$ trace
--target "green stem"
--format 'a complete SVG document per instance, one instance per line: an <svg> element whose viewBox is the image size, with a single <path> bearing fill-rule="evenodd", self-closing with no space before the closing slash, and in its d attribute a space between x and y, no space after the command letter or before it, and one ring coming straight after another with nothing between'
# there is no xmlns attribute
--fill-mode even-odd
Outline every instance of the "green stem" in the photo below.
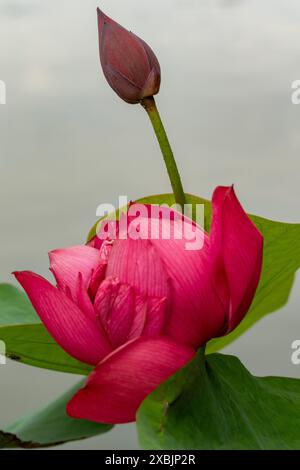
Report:
<svg viewBox="0 0 300 470"><path fill-rule="evenodd" d="M148 114L154 130L161 149L175 198L175 202L183 209L186 201L180 175L178 169L171 146L169 141L163 124L158 111L155 101L153 97L144 98L141 103Z"/></svg>

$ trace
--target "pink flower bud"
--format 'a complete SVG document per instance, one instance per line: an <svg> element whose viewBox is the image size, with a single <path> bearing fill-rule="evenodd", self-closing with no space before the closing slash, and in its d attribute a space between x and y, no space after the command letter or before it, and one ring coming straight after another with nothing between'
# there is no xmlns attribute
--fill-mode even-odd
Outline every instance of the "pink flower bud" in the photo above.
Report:
<svg viewBox="0 0 300 470"><path fill-rule="evenodd" d="M108 17L98 8L99 47L101 64L104 74L111 88L124 100L129 103L134 104L138 103L144 98L152 96L159 92L161 79L160 66L158 61L154 53L148 45L141 39Z"/></svg>

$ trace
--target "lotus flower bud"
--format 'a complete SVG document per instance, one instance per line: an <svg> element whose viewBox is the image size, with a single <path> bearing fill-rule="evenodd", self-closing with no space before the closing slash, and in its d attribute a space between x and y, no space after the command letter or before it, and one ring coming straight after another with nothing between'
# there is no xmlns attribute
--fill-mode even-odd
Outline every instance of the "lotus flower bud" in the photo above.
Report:
<svg viewBox="0 0 300 470"><path fill-rule="evenodd" d="M50 253L50 268L56 279L56 287L33 272L16 272L15 276L27 293L33 305L48 331L67 353L79 360L95 367L84 386L68 403L67 412L70 416L97 422L114 424L134 421L138 407L149 393L192 359L198 349L211 339L228 333L235 329L245 316L253 299L260 277L262 264L263 238L244 211L231 187L217 187L212 200L213 215L210 235L185 216L178 226L178 213L166 208L160 213L153 213L153 206L144 206L144 216L124 215L126 223L115 238L105 240L95 237L88 245L56 250ZM190 233L192 228L196 238L204 239L203 249L186 250L186 238L177 235ZM157 227L157 233L170 233L170 237L151 238L152 228ZM130 236L138 221L140 238Z"/></svg>
<svg viewBox="0 0 300 470"><path fill-rule="evenodd" d="M148 45L141 39L108 17L98 8L99 47L100 51L100 60L105 77L112 89L125 101L132 104L138 103L144 98L152 96L159 92L161 79L160 66L158 61L154 53Z"/></svg>

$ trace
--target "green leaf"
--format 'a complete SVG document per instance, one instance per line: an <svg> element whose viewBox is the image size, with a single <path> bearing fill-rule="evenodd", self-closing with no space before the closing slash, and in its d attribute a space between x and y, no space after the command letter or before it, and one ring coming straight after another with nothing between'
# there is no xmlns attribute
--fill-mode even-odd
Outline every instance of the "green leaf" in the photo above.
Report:
<svg viewBox="0 0 300 470"><path fill-rule="evenodd" d="M78 389L83 386L83 380L79 383L61 397L40 410L31 415L19 420L0 433L0 448L6 448L19 447L28 448L47 447L60 444L71 441L83 439L95 436L109 431L112 427L111 425L101 424L79 419L70 418L66 413L66 404Z"/></svg>
<svg viewBox="0 0 300 470"><path fill-rule="evenodd" d="M6 355L11 359L33 366L65 372L86 375L91 371L91 367L74 359L65 352L54 340L48 333L31 305L26 295L20 290L13 286L6 284L0 284L0 340L5 342L6 350Z"/></svg>
<svg viewBox="0 0 300 470"><path fill-rule="evenodd" d="M33 308L25 293L19 289L9 284L2 283L4 284L0 284L0 326L9 325L14 325L30 323L31 324L40 323L40 320Z"/></svg>
<svg viewBox="0 0 300 470"><path fill-rule="evenodd" d="M264 257L262 274L259 286L253 302L246 316L239 326L231 333L225 337L215 339L208 343L206 351L208 354L219 350L230 344L262 318L266 315L279 309L287 303L293 284L296 271L300 268L300 224L291 224L272 221L257 216L249 215L264 236ZM211 220L211 202L197 196L187 195L187 203L194 205L197 204L204 204L205 208L205 229L209 232ZM143 198L136 202L148 204L166 204L171 205L175 203L173 194L163 194ZM89 240L95 236L98 222L89 233Z"/></svg>
<svg viewBox="0 0 300 470"><path fill-rule="evenodd" d="M9 448L13 448L20 447L22 446L22 442L15 436L9 433L5 433L1 431L0 432L0 449ZM30 447L29 445L32 443L26 443L28 444L27 448L31 448Z"/></svg>
<svg viewBox="0 0 300 470"><path fill-rule="evenodd" d="M42 324L34 324L32 325L20 325L4 327L0 327L0 340L4 341L6 346L6 355L11 359L28 365L58 371L82 375L88 375L92 370L91 366L78 361L67 354L55 341L49 334Z"/></svg>
<svg viewBox="0 0 300 470"><path fill-rule="evenodd" d="M137 415L137 423L141 446L146 449L196 449L215 450L268 449L272 450L289 449L300 449L300 380L276 377L257 378L251 375L236 357L214 354L205 357L202 350L192 362L153 392L142 404Z"/></svg>

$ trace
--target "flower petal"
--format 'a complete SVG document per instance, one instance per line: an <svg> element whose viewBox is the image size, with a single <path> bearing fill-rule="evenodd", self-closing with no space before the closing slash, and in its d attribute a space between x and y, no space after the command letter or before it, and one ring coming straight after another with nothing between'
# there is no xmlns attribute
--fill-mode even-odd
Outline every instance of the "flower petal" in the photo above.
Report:
<svg viewBox="0 0 300 470"><path fill-rule="evenodd" d="M96 316L95 312L94 307L86 289L83 286L83 282L82 275L80 272L78 276L77 287L77 304L81 311L85 313L85 315L90 316L92 320L94 320Z"/></svg>
<svg viewBox="0 0 300 470"><path fill-rule="evenodd" d="M150 71L150 66L148 57L144 49L143 44L134 34L130 32L99 10L98 11L99 43L101 64L104 69L110 65L111 71L116 71L129 81L129 85L134 86L138 88L142 88ZM109 73L108 78L111 78Z"/></svg>
<svg viewBox="0 0 300 470"><path fill-rule="evenodd" d="M162 337L157 337L151 339L141 338L135 341L128 343L114 352L97 366L94 372L90 375L84 388L78 391L67 405L67 412L70 416L98 422L116 424L134 421L137 409L141 403L157 386L190 361L196 352L192 349L176 343L168 338Z"/></svg>
<svg viewBox="0 0 300 470"><path fill-rule="evenodd" d="M109 345L98 324L97 318L93 319L89 316L85 315L64 293L53 286L45 279L34 273L26 271L13 273L26 292L32 304L49 332L65 351L77 359L83 362L94 365L98 363L101 359L111 352L111 348Z"/></svg>
<svg viewBox="0 0 300 470"><path fill-rule="evenodd" d="M112 248L112 243L114 242L108 240L104 240L99 247L99 251L100 259L97 268L93 271L89 285L88 293L92 301L94 301L96 295L101 283L105 278L108 260L110 252Z"/></svg>
<svg viewBox="0 0 300 470"><path fill-rule="evenodd" d="M106 277L116 277L122 282L134 287L137 293L151 297L156 297L161 298L168 297L169 289L167 275L164 266L158 253L150 240L142 239L132 239L128 237L126 240L120 239L115 240L109 256Z"/></svg>
<svg viewBox="0 0 300 470"><path fill-rule="evenodd" d="M87 289L93 272L97 267L100 260L100 251L91 247L82 245L84 246L76 246L69 248L55 250L49 253L50 263L50 268L56 279L59 288L65 291L67 286L70 290L71 294L74 301L77 302L77 292L78 276L80 272L82 276L82 284L86 290Z"/></svg>
<svg viewBox="0 0 300 470"><path fill-rule="evenodd" d="M244 211L235 194L233 187L218 187L213 196L213 219L211 233L211 254L215 262L215 274L214 279L216 288L224 304L228 304L229 311L227 332L233 330L241 321L247 312L252 302L261 275L263 252L263 237Z"/></svg>
<svg viewBox="0 0 300 470"><path fill-rule="evenodd" d="M154 298L149 297L146 302L147 304L147 312L146 323L143 330L142 335L144 336L151 337L159 335L162 331L166 320L167 306L167 298Z"/></svg>
<svg viewBox="0 0 300 470"><path fill-rule="evenodd" d="M170 280L171 290L171 313L166 333L179 342L198 348L213 337L217 336L223 328L225 317L225 310L214 290L209 267L210 262L208 254L209 240L205 232L189 218L180 216L170 209L164 208L162 214L160 232L167 234L169 223L171 227L171 237L167 239L150 240L163 263L165 269Z"/></svg>
<svg viewBox="0 0 300 470"><path fill-rule="evenodd" d="M141 336L146 324L147 316L147 310L148 304L145 296L135 294L135 309L133 321L127 340L130 341L136 339Z"/></svg>
<svg viewBox="0 0 300 470"><path fill-rule="evenodd" d="M95 310L102 324L113 347L116 348L125 343L133 323L134 307L134 294L133 290L130 286L121 283L118 279L112 278L107 278L101 285L97 293L94 304Z"/></svg>

